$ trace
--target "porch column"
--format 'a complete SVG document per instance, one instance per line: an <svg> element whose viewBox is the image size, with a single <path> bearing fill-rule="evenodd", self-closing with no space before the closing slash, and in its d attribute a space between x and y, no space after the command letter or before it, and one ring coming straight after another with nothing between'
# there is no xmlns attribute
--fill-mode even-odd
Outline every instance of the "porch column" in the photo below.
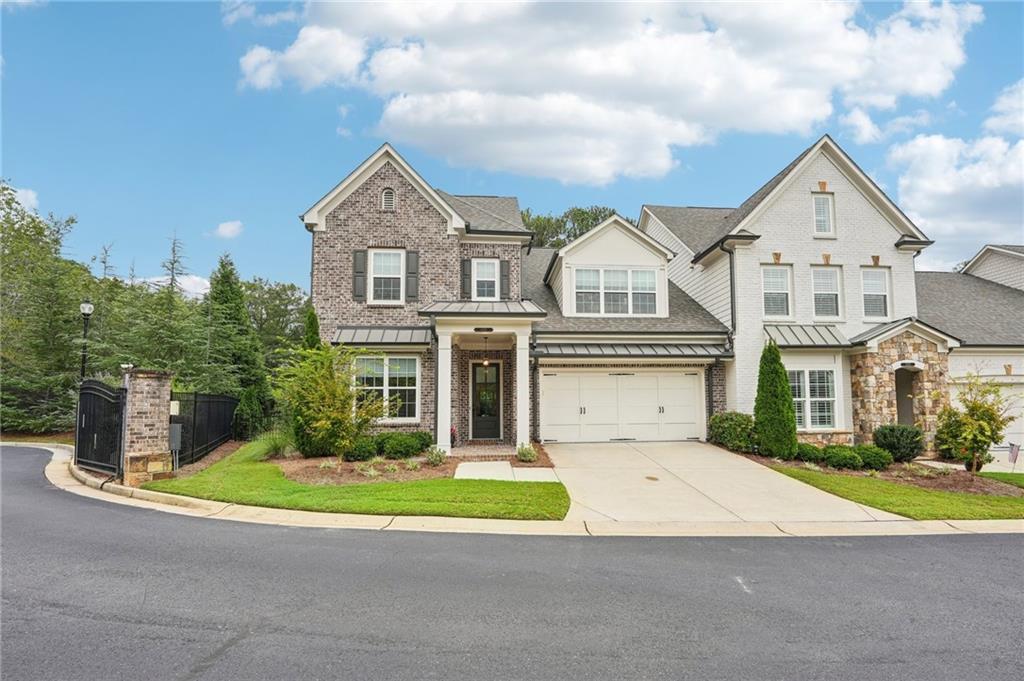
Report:
<svg viewBox="0 0 1024 681"><path fill-rule="evenodd" d="M436 385L437 406L436 421L437 428L436 441L438 447L446 452L451 452L451 398L452 376L452 338L450 332L438 332L437 340Z"/></svg>
<svg viewBox="0 0 1024 681"><path fill-rule="evenodd" d="M516 444L528 444L530 440L530 405L529 364L529 334L516 334Z"/></svg>

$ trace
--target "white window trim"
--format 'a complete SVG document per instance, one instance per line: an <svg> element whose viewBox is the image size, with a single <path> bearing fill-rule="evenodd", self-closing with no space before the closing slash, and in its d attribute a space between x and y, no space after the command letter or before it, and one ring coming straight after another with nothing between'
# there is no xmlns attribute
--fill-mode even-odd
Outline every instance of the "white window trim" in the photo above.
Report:
<svg viewBox="0 0 1024 681"><path fill-rule="evenodd" d="M406 254L404 249L398 249L381 248L367 250L367 304L381 306L404 306L405 302L405 288ZM400 253L400 271L398 276L400 287L400 295L398 300L378 300L374 298L374 256L375 253L396 253ZM390 277L391 275L380 275Z"/></svg>
<svg viewBox="0 0 1024 681"><path fill-rule="evenodd" d="M378 419L377 423L386 424L420 424L422 411L422 396L421 364L420 357L416 355L396 354L385 354L383 355L371 355L365 359L373 359L383 358L383 385L382 390L385 402L390 400L389 367L391 360L400 359L411 359L415 361L416 371L416 384L415 388L416 402L416 417L386 417ZM396 388L396 390L408 390L408 388ZM357 390L364 389L356 387Z"/></svg>
<svg viewBox="0 0 1024 681"><path fill-rule="evenodd" d="M824 432L835 431L839 429L840 415L838 411L840 406L838 381L837 376L839 372L832 367L787 368L787 372L792 371L802 374L804 398L792 398L795 407L795 402L800 402L803 415L803 427L798 426L798 432ZM832 373L833 396L829 398L812 398L810 394L811 390L809 376L810 371L826 371ZM827 401L832 402L832 426L812 426L810 405L812 401L821 402Z"/></svg>
<svg viewBox="0 0 1024 681"><path fill-rule="evenodd" d="M812 192L812 233L815 238L832 239L836 238L836 222L835 199L834 194L829 192ZM829 206L829 221L830 231L826 232L819 232L817 229L815 201L819 197L823 197L827 199Z"/></svg>
<svg viewBox="0 0 1024 681"><path fill-rule="evenodd" d="M893 299L892 292L891 269L887 267L873 267L861 267L861 303L864 319L875 321L887 321L893 318L892 305ZM878 316L868 315L866 311L865 298L867 294L864 284L864 274L869 271L878 271L883 273L885 286L886 308L886 316Z"/></svg>
<svg viewBox="0 0 1024 681"><path fill-rule="evenodd" d="M761 265L761 288L762 292L761 301L761 308L763 320L778 320L791 321L795 319L795 305L793 268L789 265ZM764 272L771 269L782 269L787 272L788 300L788 307L789 313L786 315L768 315L765 311L765 293L766 295ZM771 293L781 293L776 290Z"/></svg>
<svg viewBox="0 0 1024 681"><path fill-rule="evenodd" d="M574 267L571 274L572 288L572 302L574 315L584 317L598 317L619 318L640 317L644 318L653 317L658 317L659 297L659 268L645 267L632 267L587 265ZM626 293L628 313L604 313L605 303L605 278L604 274L606 270L626 271L627 283L626 290L607 291L611 293ZM633 272L648 271L654 273L654 291L636 291L636 293L649 293L655 296L654 313L633 313ZM576 287L576 273L580 270L598 270L598 288L594 290L578 291ZM576 307L577 292L588 293L598 293L599 299L600 312L579 312Z"/></svg>
<svg viewBox="0 0 1024 681"><path fill-rule="evenodd" d="M496 301L500 300L500 280L501 274L500 269L500 260L496 258L473 258L471 261L471 300L476 301ZM490 297L485 297L477 295L478 265L486 262L493 263L495 268L494 285L494 296ZM491 281L487 277L482 281Z"/></svg>
<svg viewBox="0 0 1024 681"><path fill-rule="evenodd" d="M843 321L845 317L843 270L842 266L832 266L816 265L811 267L811 297L812 315L815 320L829 321L833 322L838 321ZM837 315L833 316L825 315L819 315L817 311L815 297L818 292L814 288L814 270L828 270L836 272L837 296Z"/></svg>

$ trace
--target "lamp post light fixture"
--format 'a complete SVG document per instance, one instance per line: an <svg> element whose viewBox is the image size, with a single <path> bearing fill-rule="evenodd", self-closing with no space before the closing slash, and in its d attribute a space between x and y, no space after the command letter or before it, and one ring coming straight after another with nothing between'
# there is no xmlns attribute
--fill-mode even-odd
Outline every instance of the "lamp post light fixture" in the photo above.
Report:
<svg viewBox="0 0 1024 681"><path fill-rule="evenodd" d="M90 318L94 310L93 304L88 300L84 300L80 305L80 311L83 321L83 340L81 356L81 361L80 380L84 381L86 372L87 354L87 336Z"/></svg>

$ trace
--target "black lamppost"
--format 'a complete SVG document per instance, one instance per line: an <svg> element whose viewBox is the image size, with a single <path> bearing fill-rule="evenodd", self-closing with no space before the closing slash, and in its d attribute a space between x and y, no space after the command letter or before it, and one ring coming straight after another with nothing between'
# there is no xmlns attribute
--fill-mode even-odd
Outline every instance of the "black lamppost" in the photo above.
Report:
<svg viewBox="0 0 1024 681"><path fill-rule="evenodd" d="M89 300L84 300L80 306L80 310L83 321L83 342L81 356L81 363L80 380L84 381L85 377L87 358L87 348L86 346L89 323L90 318L94 310L94 307Z"/></svg>

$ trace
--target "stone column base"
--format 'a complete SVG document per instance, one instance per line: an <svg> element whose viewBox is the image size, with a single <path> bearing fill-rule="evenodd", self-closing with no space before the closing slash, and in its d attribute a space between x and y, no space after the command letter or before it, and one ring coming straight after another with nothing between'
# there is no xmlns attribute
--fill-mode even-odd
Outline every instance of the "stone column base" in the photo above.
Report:
<svg viewBox="0 0 1024 681"><path fill-rule="evenodd" d="M144 483L149 481L169 478L173 476L173 460L170 452L161 452L157 453L138 453L126 455L125 468L123 478L124 486L137 487Z"/></svg>
<svg viewBox="0 0 1024 681"><path fill-rule="evenodd" d="M840 445L854 445L854 433L851 431L828 431L826 432L798 432L797 435L798 442L812 444L817 446Z"/></svg>

